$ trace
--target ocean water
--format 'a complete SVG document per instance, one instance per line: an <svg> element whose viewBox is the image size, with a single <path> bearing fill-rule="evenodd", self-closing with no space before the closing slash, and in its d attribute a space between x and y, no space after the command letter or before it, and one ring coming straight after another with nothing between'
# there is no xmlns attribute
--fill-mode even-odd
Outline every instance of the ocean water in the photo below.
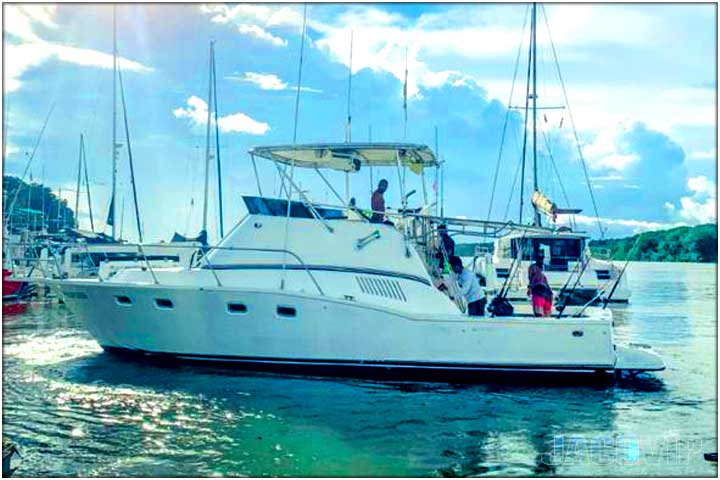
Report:
<svg viewBox="0 0 720 480"><path fill-rule="evenodd" d="M717 466L703 460L703 452L717 452L717 312L716 265L635 263L629 268L632 304L613 307L618 341L651 344L667 363L667 371L609 384L548 386L517 383L463 385L318 378L246 373L222 368L198 366L163 366L125 360L102 352L73 314L61 306L35 302L25 313L3 317L3 434L19 444L23 458L16 476L476 476L483 475L506 476L717 476Z"/></svg>

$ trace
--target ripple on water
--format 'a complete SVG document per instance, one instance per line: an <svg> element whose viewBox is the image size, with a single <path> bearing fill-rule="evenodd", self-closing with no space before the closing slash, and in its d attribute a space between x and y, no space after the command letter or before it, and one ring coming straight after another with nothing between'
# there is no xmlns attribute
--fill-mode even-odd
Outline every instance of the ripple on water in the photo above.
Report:
<svg viewBox="0 0 720 480"><path fill-rule="evenodd" d="M103 352L65 308L33 306L27 313L4 321L4 432L19 443L24 452L19 476L272 476L362 476L665 475L716 475L716 468L691 455L689 461L672 463L667 451L643 450L643 465L597 465L591 455L627 453L621 447L592 444L588 439L637 437L643 443L673 438L690 439L716 450L716 392L708 372L715 372L715 345L708 338L716 333L714 280L698 266L680 266L687 271L678 275L669 267L634 265L629 279L634 293L632 304L617 310L619 339L652 343L668 362L668 370L658 375L624 379L612 386L545 388L541 386L470 385L307 378L241 373L219 368L160 366L124 361ZM583 438L590 457L575 453L559 464L551 454L557 438Z"/></svg>

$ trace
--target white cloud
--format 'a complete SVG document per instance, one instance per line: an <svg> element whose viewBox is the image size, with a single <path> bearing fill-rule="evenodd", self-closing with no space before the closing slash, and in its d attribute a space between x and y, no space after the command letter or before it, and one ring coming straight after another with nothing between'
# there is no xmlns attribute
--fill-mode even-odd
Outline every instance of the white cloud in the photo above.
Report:
<svg viewBox="0 0 720 480"><path fill-rule="evenodd" d="M219 118L218 123L220 130L227 133L231 132L244 133L248 133L254 135L264 135L270 128L267 123L257 121L243 113L235 113Z"/></svg>
<svg viewBox="0 0 720 480"><path fill-rule="evenodd" d="M716 159L716 153L715 149L711 149L704 151L694 151L688 154L687 158L691 160L712 160Z"/></svg>
<svg viewBox="0 0 720 480"><path fill-rule="evenodd" d="M717 219L717 210L716 183L704 176L688 177L687 184L688 188L692 193L688 196L681 197L679 207L668 202L665 203L665 208L672 217L681 219L689 224L716 223Z"/></svg>
<svg viewBox="0 0 720 480"><path fill-rule="evenodd" d="M284 47L288 44L287 40L271 33L268 28L291 29L295 31L302 23L302 15L295 6L258 5L242 4L232 6L226 5L210 4L199 7L203 13L211 15L211 22L223 24L234 24L241 34L247 35L276 46Z"/></svg>
<svg viewBox="0 0 720 480"><path fill-rule="evenodd" d="M239 112L218 118L218 125L221 132L228 133L245 133L255 135L264 135L270 128L268 124L264 122L260 122L243 113ZM187 119L193 127L197 128L207 126L208 109L207 104L204 100L196 96L190 96L186 102L187 106L178 108L173 111L173 114L176 118Z"/></svg>
<svg viewBox="0 0 720 480"><path fill-rule="evenodd" d="M5 43L5 50L4 76L6 92L17 91L21 86L21 78L27 71L52 59L83 66L111 69L113 65L113 55L94 50L59 44L46 41L42 39L34 33L32 26L38 23L49 28L57 28L53 18L55 7L37 6L27 6L21 7L7 5L5 9L7 17L5 19L6 31L18 39L21 43ZM149 72L153 69L142 64L125 58L119 58L119 65L123 70L138 72Z"/></svg>
<svg viewBox="0 0 720 480"><path fill-rule="evenodd" d="M614 226L628 227L633 229L633 233L638 233L643 231L668 229L688 225L684 222L657 222L631 219L609 218L600 217L600 221L603 227ZM583 215L575 215L574 218L575 223L582 225L594 227L597 226L597 218ZM560 220L566 220L570 217L566 215L558 215L558 223L561 223Z"/></svg>
<svg viewBox="0 0 720 480"><path fill-rule="evenodd" d="M239 32L256 38L263 41L266 41L276 46L287 46L287 41L279 37L275 36L260 26L248 24L238 24L237 27Z"/></svg>
<svg viewBox="0 0 720 480"><path fill-rule="evenodd" d="M608 176L615 180L623 178L617 174L625 170L628 166L638 161L639 157L633 154L625 154L618 151L618 145L622 136L628 131L630 127L626 122L613 128L601 130L597 135L592 143L583 146L583 153L591 169L597 170L610 169L618 173Z"/></svg>
<svg viewBox="0 0 720 480"><path fill-rule="evenodd" d="M226 77L227 79L250 83L255 85L263 90L271 90L275 91L290 90L296 90L298 86L292 86L275 75L255 72L246 72L241 76L234 75ZM322 90L310 87L305 87L301 86L300 90L305 92L314 93L322 93Z"/></svg>
<svg viewBox="0 0 720 480"><path fill-rule="evenodd" d="M263 90L284 90L288 88L288 84L282 80L277 76L273 74L269 74L253 72L245 72L242 77L231 77L236 78L241 81L249 82L257 86Z"/></svg>

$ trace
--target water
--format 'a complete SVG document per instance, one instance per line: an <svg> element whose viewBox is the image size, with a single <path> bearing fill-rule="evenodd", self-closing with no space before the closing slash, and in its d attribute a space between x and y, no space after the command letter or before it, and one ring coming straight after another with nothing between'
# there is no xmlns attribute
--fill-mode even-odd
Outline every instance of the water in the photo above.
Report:
<svg viewBox="0 0 720 480"><path fill-rule="evenodd" d="M586 386L458 385L313 378L241 373L221 368L190 366L161 366L125 361L102 352L75 317L61 306L33 305L27 313L3 319L3 433L18 443L24 456L17 476L445 476L610 475L717 476L717 467L703 460L702 452L717 452L716 265L638 263L630 267L631 305L614 307L618 339L652 344L669 366L665 372L611 385Z"/></svg>

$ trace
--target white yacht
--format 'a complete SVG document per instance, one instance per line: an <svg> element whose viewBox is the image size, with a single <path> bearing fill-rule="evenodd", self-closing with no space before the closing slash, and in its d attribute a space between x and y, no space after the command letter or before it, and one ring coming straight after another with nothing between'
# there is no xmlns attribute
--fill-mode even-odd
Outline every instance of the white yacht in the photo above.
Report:
<svg viewBox="0 0 720 480"><path fill-rule="evenodd" d="M622 269L612 262L600 260L592 257L588 246L590 239L585 233L561 230L556 232L536 233L512 233L495 240L492 252L477 252L474 259L475 271L486 279L488 290L492 292L498 291L507 283L507 298L512 301L526 300L528 280L525 274L518 274L509 279L514 261L519 260L519 272L527 272L529 267L534 261L534 252L542 251L544 255L544 270L550 286L554 292L572 289L577 293L585 292L585 297L599 301L609 297L610 302L625 303L629 301L630 293L626 275L621 275ZM522 258L518 259L520 251L524 252Z"/></svg>
<svg viewBox="0 0 720 480"><path fill-rule="evenodd" d="M495 240L492 254L489 258L479 251L475 263L476 272L484 276L490 288L508 289L508 298L516 300L527 299L527 278L523 275L515 275L510 279L511 271L525 272L541 251L545 255L544 269L551 287L557 293L571 287L579 301L628 303L631 293L627 283L627 271L611 262L592 258L589 246L590 236L576 230L574 216L583 210L567 206L569 201L564 184L569 177L556 166L550 134L563 135L561 130L564 122L572 128L589 195L599 227L598 234L604 235L591 182L578 140L558 62L553 45L552 70L557 71L558 91L554 92L549 88L553 78L544 79L538 84L538 71L548 73L547 65L538 66L537 31L538 8L545 15L544 6L533 3L526 14L530 16L526 86L521 102L525 106L513 107L513 90L510 99L508 113L514 108L524 110L523 138L518 187L519 215L518 223L524 223L524 214L531 213L533 226L542 227L544 218L549 228L545 232L526 234L516 231L510 232L506 237ZM503 129L500 151L494 177L492 205L502 157L505 129ZM563 199L566 206L562 208L547 196L554 189L554 195ZM559 214L569 216L570 226L557 224ZM522 250L521 269L515 270L511 267ZM546 103L546 98L563 98L562 104ZM532 184L527 186L526 163L532 174ZM550 39L549 24L546 17L545 24L548 30L546 39ZM507 205L514 197L513 191ZM528 207L532 207L532 212L526 212ZM522 57L518 54L516 62Z"/></svg>
<svg viewBox="0 0 720 480"><path fill-rule="evenodd" d="M367 218L347 205L335 208L314 204L291 178L294 167L327 168L351 173L369 166L409 167L415 171L438 165L430 148L411 144L354 144L348 143L255 148L250 155L274 161L289 188L287 198L243 196L248 213L219 243L189 267L124 269L108 279L62 279L50 281L62 291L67 305L85 321L87 328L105 350L189 360L231 362L243 368L301 369L341 375L367 372L477 375L484 371L530 371L580 373L664 370L663 360L646 347L623 347L614 343L611 311L591 307L564 317L538 318L518 313L505 317L467 317L447 295L434 287L426 264L404 227L370 223Z"/></svg>

